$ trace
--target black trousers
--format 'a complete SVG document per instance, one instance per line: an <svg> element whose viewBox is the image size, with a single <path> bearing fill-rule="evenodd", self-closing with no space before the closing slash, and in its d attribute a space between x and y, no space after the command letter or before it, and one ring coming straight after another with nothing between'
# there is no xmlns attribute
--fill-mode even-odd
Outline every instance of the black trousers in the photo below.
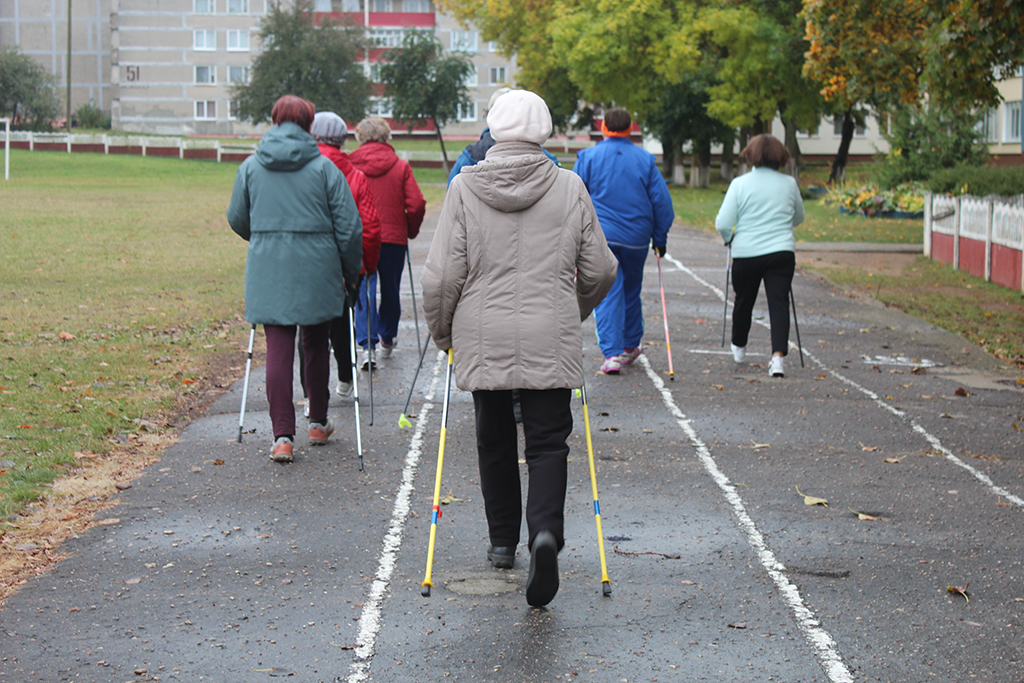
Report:
<svg viewBox="0 0 1024 683"><path fill-rule="evenodd" d="M350 339L350 329L349 316L352 310L346 306L344 316L331 320L329 335L337 365L339 381L352 383L352 369ZM299 353L300 382L303 389L303 394L307 396L303 358L303 350L300 342L298 347ZM328 397L331 389L328 385Z"/></svg>
<svg viewBox="0 0 1024 683"><path fill-rule="evenodd" d="M739 347L746 347L751 324L752 312L763 280L768 305L771 333L772 351L788 355L789 311L789 296L795 269L795 252L783 251L755 257L735 258L732 265L732 282L735 294L733 316L732 343Z"/></svg>
<svg viewBox="0 0 1024 683"><path fill-rule="evenodd" d="M539 531L548 530L555 535L560 550L564 543L564 509L567 480L568 437L573 427L570 389L533 390L519 389L519 393L525 439L525 458L528 470L528 489L526 516L530 547ZM522 514L522 499L518 460L518 437L511 390L491 391L473 391L476 420L478 454L482 489L491 545L515 547L519 543Z"/></svg>

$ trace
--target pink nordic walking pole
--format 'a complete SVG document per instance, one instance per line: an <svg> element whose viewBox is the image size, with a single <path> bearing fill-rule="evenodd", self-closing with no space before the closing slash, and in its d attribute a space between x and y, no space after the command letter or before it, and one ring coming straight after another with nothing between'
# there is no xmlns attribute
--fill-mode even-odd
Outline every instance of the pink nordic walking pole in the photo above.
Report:
<svg viewBox="0 0 1024 683"><path fill-rule="evenodd" d="M655 251L657 259L659 278L659 284L661 292L661 298L663 313L663 319L666 341L666 346L668 355L669 371L669 378L674 381L674 373L669 334L669 328L667 320L667 311L665 295L662 276L662 271L660 263L661 257L659 253Z"/></svg>

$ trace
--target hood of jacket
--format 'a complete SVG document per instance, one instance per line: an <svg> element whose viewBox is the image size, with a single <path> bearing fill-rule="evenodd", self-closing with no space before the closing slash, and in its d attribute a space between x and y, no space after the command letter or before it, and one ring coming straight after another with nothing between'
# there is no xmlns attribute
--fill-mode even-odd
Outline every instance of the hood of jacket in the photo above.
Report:
<svg viewBox="0 0 1024 683"><path fill-rule="evenodd" d="M347 154L338 148L327 144L318 143L318 148L321 154L335 164L347 179L355 168L349 159Z"/></svg>
<svg viewBox="0 0 1024 683"><path fill-rule="evenodd" d="M475 166L463 168L459 176L469 191L493 209L507 213L524 210L532 206L547 193L556 180L559 170L544 154L540 145L524 142L506 142L496 144L488 150L485 160Z"/></svg>
<svg viewBox="0 0 1024 683"><path fill-rule="evenodd" d="M296 171L321 155L316 142L311 135L294 123L286 122L272 127L262 136L255 153L256 161L268 170L282 172Z"/></svg>
<svg viewBox="0 0 1024 683"><path fill-rule="evenodd" d="M363 144L349 155L353 164L370 177L377 177L385 175L399 159L393 147L389 144L381 142L368 142Z"/></svg>

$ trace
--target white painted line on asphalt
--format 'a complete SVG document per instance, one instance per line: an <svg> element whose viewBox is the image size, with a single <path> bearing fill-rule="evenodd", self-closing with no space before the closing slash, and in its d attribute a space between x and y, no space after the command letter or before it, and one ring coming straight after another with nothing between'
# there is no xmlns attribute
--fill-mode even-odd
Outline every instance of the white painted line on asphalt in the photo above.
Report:
<svg viewBox="0 0 1024 683"><path fill-rule="evenodd" d="M376 575L362 610L355 659L351 665L348 683L356 683L367 679L377 637L381 628L381 607L385 593L388 589L404 534L405 525L409 515L413 482L422 453L423 438L441 370L444 365L439 354L433 370L433 376L419 414L406 458L401 481L395 501L389 529L383 540L383 546Z"/></svg>
<svg viewBox="0 0 1024 683"><path fill-rule="evenodd" d="M995 484L989 476L958 457L943 445L939 439L930 433L903 411L896 408L885 401L875 393L827 366L804 347L803 355L823 370L867 396L877 405L909 424L913 431L919 434L929 443L932 448L944 454L947 460L969 472L972 476L985 485L993 493L1004 498L1009 502L1024 509L1024 499L1011 493L1006 489ZM671 262L698 282L709 288L724 300L724 292L699 276L686 266L666 253L665 259ZM762 319L755 322L770 329L770 324ZM799 351L799 347L791 340L788 345L793 349Z"/></svg>
<svg viewBox="0 0 1024 683"><path fill-rule="evenodd" d="M703 466L721 490L733 510L741 530L763 566L792 612L807 641L813 649L818 660L832 683L852 683L853 677L843 661L833 638L821 625L815 614L805 603L797 588L785 574L785 567L769 548L746 509L742 499L725 474L719 469L709 449L697 433L691 422L675 403L671 392L667 389L663 380L652 368L645 354L638 358L661 396L663 401L693 445Z"/></svg>

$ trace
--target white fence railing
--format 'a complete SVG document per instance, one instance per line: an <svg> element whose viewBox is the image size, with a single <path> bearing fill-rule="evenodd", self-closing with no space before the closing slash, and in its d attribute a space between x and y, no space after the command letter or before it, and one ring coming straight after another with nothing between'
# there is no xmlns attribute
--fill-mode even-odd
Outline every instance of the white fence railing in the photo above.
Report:
<svg viewBox="0 0 1024 683"><path fill-rule="evenodd" d="M179 158L185 158L188 151L203 150L215 152L217 161L221 161L224 154L252 154L258 141L254 140L250 143L244 141L226 142L216 139L191 138L162 136L130 135L89 134L58 132L13 131L7 134L0 131L0 136L5 144L28 143L29 151L35 151L38 146L45 145L49 147L60 144L70 153L76 147L88 146L103 147L103 153L109 154L111 149L128 148L139 148L142 156L148 156L147 151L154 149L176 149Z"/></svg>
<svg viewBox="0 0 1024 683"><path fill-rule="evenodd" d="M927 195L925 204L924 237L924 251L926 256L951 263L957 269L970 269L961 256L961 240L972 240L984 244L984 278L989 281L994 280L1024 291L1024 194L1009 198L993 196L982 198L966 195L952 197L944 195ZM993 272L993 244L1020 253L1009 259L1000 259L997 268L1017 268L1019 273ZM935 235L949 236L952 248L946 247L941 254L936 254ZM968 241L965 248L971 248Z"/></svg>

